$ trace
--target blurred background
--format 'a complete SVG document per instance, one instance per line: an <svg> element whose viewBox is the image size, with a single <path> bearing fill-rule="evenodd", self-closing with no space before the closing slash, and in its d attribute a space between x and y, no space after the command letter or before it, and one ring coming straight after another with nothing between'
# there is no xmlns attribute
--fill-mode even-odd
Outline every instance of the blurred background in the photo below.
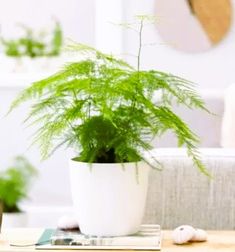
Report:
<svg viewBox="0 0 235 252"><path fill-rule="evenodd" d="M36 146L29 147L31 142L30 137L34 131L33 127L27 128L23 123L29 104L25 104L7 116L6 115L12 101L20 91L34 81L54 73L67 61L73 60L76 55L67 54L62 48L57 55L50 55L55 29L55 25L59 23L59 28L63 38L63 45L67 44L70 40L91 45L105 52L120 56L135 66L138 46L137 34L130 29L126 29L118 24L135 22L133 17L139 14L156 15L157 19L154 24L146 26L144 32L144 47L142 53L141 68L146 69L155 69L173 73L195 82L197 90L201 94L210 110L217 115L210 116L206 113L179 108L175 109L201 138L201 147L221 148L221 131L224 108L224 92L235 80L234 74L235 50L235 22L233 16L235 0L225 0L223 5L209 6L217 1L203 0L209 5L196 6L194 1L178 0L171 1L161 0L99 0L52 0L48 1L44 0L0 0L0 36L3 42L0 51L0 170L6 169L9 165L10 160L17 155L23 155L35 166L38 172L38 176L33 182L27 199L21 202L21 208L28 213L28 226L53 226L61 215L72 212L69 187L68 158L69 154L61 148L48 160L41 162L39 150ZM19 51L14 50L9 53L9 42L23 36L31 36L33 35L47 45L49 49L42 52L40 45L36 49L40 56L31 55L15 56L14 53L23 53L24 47L19 45ZM176 146L175 140L170 133L159 141L154 143L154 147L172 147ZM211 28L203 25L218 19L227 20L223 26L217 25ZM208 13L204 16L205 10L213 10ZM213 39L213 34L218 34L218 38Z"/></svg>

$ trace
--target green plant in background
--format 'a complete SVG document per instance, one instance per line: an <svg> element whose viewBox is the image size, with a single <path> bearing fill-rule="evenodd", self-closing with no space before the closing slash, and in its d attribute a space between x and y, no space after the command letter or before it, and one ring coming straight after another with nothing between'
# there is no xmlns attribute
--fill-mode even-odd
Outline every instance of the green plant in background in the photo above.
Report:
<svg viewBox="0 0 235 252"><path fill-rule="evenodd" d="M7 56L14 57L18 57L27 56L32 58L46 56L48 57L53 56L58 56L60 53L63 41L63 36L60 24L56 22L54 29L52 33L52 37L50 42L44 42L45 36L46 38L45 33L41 32L37 34L30 28L23 26L21 27L25 30L25 34L24 36L17 39L12 39L8 40L3 38L1 38L1 42L4 48L4 51Z"/></svg>
<svg viewBox="0 0 235 252"><path fill-rule="evenodd" d="M63 35L61 27L59 23L57 22L54 29L53 34L53 36L51 44L51 49L49 53L48 52L48 56L58 56L60 54L63 43Z"/></svg>
<svg viewBox="0 0 235 252"><path fill-rule="evenodd" d="M21 200L27 197L29 187L32 180L36 175L36 171L35 169L26 158L21 156L17 156L14 160L13 164L9 168L5 170L0 172L0 201L3 205L3 212L20 212L19 205L18 205Z"/></svg>
<svg viewBox="0 0 235 252"><path fill-rule="evenodd" d="M168 130L172 130L178 139L179 146L185 146L194 163L202 172L208 173L200 160L196 146L199 141L198 137L192 132L184 121L171 110L173 101L192 109L197 108L206 110L204 103L195 91L191 82L171 74L155 70L140 70L142 42L142 34L144 23L148 19L144 16L139 16L139 47L137 59L137 68L132 67L126 62L111 55L105 54L91 47L81 44L74 44L69 47L72 51L83 54L83 60L76 62L68 63L61 71L50 77L34 83L28 88L24 90L14 102L11 109L32 98L34 102L27 120L39 126L35 134L35 142L39 143L43 159L47 158L58 148L63 145L74 148L78 153L74 160L92 163L99 163L134 162L144 159L144 152L152 149L151 142L152 137L160 136ZM160 92L161 96L155 102L154 97L155 91Z"/></svg>

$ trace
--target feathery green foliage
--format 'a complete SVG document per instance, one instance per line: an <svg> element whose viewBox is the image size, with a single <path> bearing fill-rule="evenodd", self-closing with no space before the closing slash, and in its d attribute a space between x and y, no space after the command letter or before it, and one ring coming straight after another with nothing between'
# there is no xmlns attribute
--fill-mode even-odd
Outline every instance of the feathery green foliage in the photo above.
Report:
<svg viewBox="0 0 235 252"><path fill-rule="evenodd" d="M18 205L20 200L26 198L29 186L31 181L36 174L35 168L31 165L27 159L21 156L17 156L14 160L13 164L9 168L4 171L0 172L0 203L2 203L4 212L19 212L20 210Z"/></svg>
<svg viewBox="0 0 235 252"><path fill-rule="evenodd" d="M6 55L12 57L17 57L28 56L32 58L46 56L57 56L61 53L60 52L62 46L63 38L62 32L60 24L56 22L54 29L52 32L52 37L50 42L48 42L44 41L45 35L46 34L41 32L37 34L30 28L23 26L21 27L25 30L25 35L17 39L9 39L9 40L2 38L0 38L0 42L2 43Z"/></svg>
<svg viewBox="0 0 235 252"><path fill-rule="evenodd" d="M148 151L152 148L150 141L153 137L160 136L168 130L173 131L178 139L179 146L185 146L197 167L206 174L206 170L201 162L196 147L199 141L198 137L192 132L184 121L172 111L172 100L189 108L198 108L206 111L204 103L195 91L192 83L182 78L166 73L154 70L145 71L140 69L141 39L144 20L144 16L140 21L140 40L137 70L122 60L103 53L83 44L72 44L69 49L84 55L83 60L69 63L60 71L52 76L34 83L22 92L12 105L12 109L25 101L33 99L34 103L28 118L32 124L40 125L35 134L35 141L40 145L42 157L46 158L62 145L75 148L79 154L74 160L93 163L105 162L109 163L122 162L134 162L143 159L143 151ZM154 102L154 94L157 90L162 95Z"/></svg>

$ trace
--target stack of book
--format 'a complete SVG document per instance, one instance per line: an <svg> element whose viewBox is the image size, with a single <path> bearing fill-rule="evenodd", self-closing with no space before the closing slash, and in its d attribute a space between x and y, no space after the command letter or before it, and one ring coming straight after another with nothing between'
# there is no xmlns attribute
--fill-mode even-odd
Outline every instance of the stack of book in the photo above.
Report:
<svg viewBox="0 0 235 252"><path fill-rule="evenodd" d="M40 238L37 244L36 249L56 249L60 250L65 249L98 250L161 250L161 230L159 225L142 225L139 231L135 234L127 236L111 237L103 237L91 236L85 235L77 231L64 231L60 230L46 229Z"/></svg>

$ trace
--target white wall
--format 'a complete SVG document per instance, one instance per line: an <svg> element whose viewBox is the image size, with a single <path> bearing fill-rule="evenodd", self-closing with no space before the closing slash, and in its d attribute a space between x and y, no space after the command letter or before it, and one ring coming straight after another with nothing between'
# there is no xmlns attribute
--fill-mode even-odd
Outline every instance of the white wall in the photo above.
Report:
<svg viewBox="0 0 235 252"><path fill-rule="evenodd" d="M113 1L107 0L96 0L95 13L96 11L95 20L95 45L97 49L102 51L106 53L111 53L115 55L121 55L123 48L123 30L120 25L123 21L123 9L124 7L123 0L117 0Z"/></svg>
<svg viewBox="0 0 235 252"><path fill-rule="evenodd" d="M158 34L157 30L154 26L146 27L145 34L144 32L145 43L156 43L156 46L148 46L143 49L142 66L144 68L152 68L174 73L191 80L197 83L200 88L223 88L235 82L234 69L235 71L235 20L233 17L233 23L230 31L227 37L220 43L212 49L205 52L192 54L178 51L172 48L164 42ZM129 0L124 2L125 21L129 22L133 20L133 16L139 14L146 14L155 15L155 4L158 0ZM135 33L134 33L129 30L124 32L124 53L134 54L136 55L137 48L136 41L137 41ZM133 57L128 57L128 60L133 63L134 61ZM232 0L235 13L235 1Z"/></svg>

